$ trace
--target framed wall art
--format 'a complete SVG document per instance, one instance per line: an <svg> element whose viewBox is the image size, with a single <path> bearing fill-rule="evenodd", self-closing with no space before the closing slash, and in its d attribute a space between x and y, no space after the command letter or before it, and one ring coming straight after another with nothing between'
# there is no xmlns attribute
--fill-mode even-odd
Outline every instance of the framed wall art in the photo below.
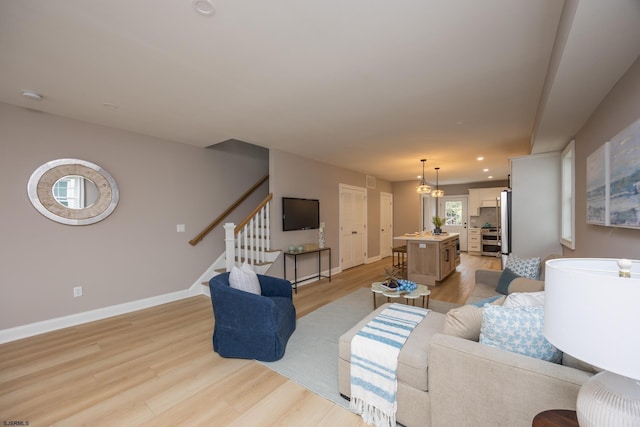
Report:
<svg viewBox="0 0 640 427"><path fill-rule="evenodd" d="M614 137L609 144L609 152L608 213L608 225L629 228L640 228L640 118Z"/></svg>
<svg viewBox="0 0 640 427"><path fill-rule="evenodd" d="M609 187L608 183L609 175L609 142L607 142L587 157L587 168L586 172L587 180L587 223L597 225L608 225L609 215Z"/></svg>

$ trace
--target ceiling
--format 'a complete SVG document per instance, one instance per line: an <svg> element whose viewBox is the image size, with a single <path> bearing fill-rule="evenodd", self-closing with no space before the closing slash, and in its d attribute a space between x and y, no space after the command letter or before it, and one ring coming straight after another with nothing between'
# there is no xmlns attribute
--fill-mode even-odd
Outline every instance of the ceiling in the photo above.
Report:
<svg viewBox="0 0 640 427"><path fill-rule="evenodd" d="M272 1L214 0L215 14L207 17L195 12L191 1L121 0L24 0L0 2L0 102L203 147L232 139L292 153L394 182L415 179L421 172L420 158L427 158L427 181L435 181L434 167L440 167L441 185L507 178L509 157L560 150L584 123L602 99L640 54L640 2L633 0L405 0L398 2L375 0ZM43 95L41 100L28 99L20 93L27 88Z"/></svg>

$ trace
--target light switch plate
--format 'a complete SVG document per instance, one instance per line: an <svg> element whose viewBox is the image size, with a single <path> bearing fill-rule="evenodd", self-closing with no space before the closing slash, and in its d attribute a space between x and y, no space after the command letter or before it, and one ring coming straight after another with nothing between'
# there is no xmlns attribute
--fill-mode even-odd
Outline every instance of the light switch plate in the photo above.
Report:
<svg viewBox="0 0 640 427"><path fill-rule="evenodd" d="M185 224L177 224L177 232L185 232Z"/></svg>

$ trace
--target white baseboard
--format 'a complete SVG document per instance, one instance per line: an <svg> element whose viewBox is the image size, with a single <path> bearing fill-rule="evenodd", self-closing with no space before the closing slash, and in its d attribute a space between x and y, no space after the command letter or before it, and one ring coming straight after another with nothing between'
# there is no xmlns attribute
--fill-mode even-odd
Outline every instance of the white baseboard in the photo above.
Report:
<svg viewBox="0 0 640 427"><path fill-rule="evenodd" d="M6 329L0 331L0 344L9 342L86 323L132 312L179 300L199 295L205 295L210 297L209 289L201 284L207 274L206 271L202 276L187 289L171 293L93 310L38 322ZM332 275L340 273L342 270L338 267L331 270ZM309 284L319 280L317 279L303 283ZM329 271L323 271L322 274L326 275Z"/></svg>
<svg viewBox="0 0 640 427"><path fill-rule="evenodd" d="M190 290L185 290L116 305L52 319L6 329L0 331L0 344L17 340L53 331L111 317L136 311L171 302L187 298L192 296Z"/></svg>

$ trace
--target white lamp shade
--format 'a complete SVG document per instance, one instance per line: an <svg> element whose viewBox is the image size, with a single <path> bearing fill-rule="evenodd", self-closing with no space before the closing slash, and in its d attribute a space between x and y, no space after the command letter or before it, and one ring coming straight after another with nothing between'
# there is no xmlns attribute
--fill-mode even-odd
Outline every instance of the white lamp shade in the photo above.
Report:
<svg viewBox="0 0 640 427"><path fill-rule="evenodd" d="M547 261L545 272L545 293L544 336L556 347L574 357L604 370L640 381L640 261L632 261L631 278L619 277L617 260L612 259L561 258Z"/></svg>

